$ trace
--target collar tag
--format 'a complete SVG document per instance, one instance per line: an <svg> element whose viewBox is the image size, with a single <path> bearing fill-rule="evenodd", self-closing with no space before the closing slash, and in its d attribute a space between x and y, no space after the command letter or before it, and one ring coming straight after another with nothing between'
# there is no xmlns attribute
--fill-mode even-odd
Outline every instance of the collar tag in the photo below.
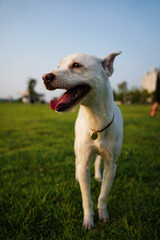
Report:
<svg viewBox="0 0 160 240"><path fill-rule="evenodd" d="M108 127L109 129L109 126L113 123L114 119L114 115L116 114L113 114L113 117L110 123L104 128L100 130L94 131L96 130L90 130L94 132L91 134L91 136L92 140L96 140L98 137L98 132L101 132L107 129Z"/></svg>
<svg viewBox="0 0 160 240"><path fill-rule="evenodd" d="M98 133L97 132L93 132L91 136L92 140L96 140L98 137Z"/></svg>

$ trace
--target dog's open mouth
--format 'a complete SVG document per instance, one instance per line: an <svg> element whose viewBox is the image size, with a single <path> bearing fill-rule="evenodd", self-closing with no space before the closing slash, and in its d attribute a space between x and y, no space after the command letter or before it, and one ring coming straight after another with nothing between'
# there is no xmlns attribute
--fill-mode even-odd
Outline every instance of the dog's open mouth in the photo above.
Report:
<svg viewBox="0 0 160 240"><path fill-rule="evenodd" d="M85 95L90 91L90 87L87 85L78 85L78 86L71 88L64 93L60 98L51 100L50 102L50 106L52 110L60 112L66 111L67 110L80 102Z"/></svg>

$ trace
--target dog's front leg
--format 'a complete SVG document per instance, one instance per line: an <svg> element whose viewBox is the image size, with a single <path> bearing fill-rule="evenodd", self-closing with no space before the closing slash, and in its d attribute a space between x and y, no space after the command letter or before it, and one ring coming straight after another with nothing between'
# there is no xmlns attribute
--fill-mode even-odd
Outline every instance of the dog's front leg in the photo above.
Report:
<svg viewBox="0 0 160 240"><path fill-rule="evenodd" d="M90 171L89 166L88 164L80 163L79 163L77 167L77 170L78 178L81 190L82 196L83 208L84 212L84 216L83 225L86 229L90 229L94 227L93 218L93 206L90 194Z"/></svg>
<svg viewBox="0 0 160 240"><path fill-rule="evenodd" d="M107 210L107 201L110 190L116 173L116 164L115 164L111 155L107 153L108 154L104 154L104 165L103 176L101 190L100 195L98 201L98 207L99 219L105 222L107 222L105 221L110 218L109 217Z"/></svg>

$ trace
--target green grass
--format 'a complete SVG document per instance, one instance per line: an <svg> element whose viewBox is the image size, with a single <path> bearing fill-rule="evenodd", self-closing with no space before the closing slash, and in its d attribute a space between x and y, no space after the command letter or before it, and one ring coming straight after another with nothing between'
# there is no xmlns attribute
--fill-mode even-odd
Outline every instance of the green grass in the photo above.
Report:
<svg viewBox="0 0 160 240"><path fill-rule="evenodd" d="M112 187L108 203L108 209L110 216L110 222L105 224L99 221L96 207L98 197L100 190L100 184L95 181L93 177L93 164L91 170L91 191L95 214L94 218L95 226L93 230L87 231L82 228L83 213L79 185L75 182L74 173L74 153L73 149L74 137L74 123L77 115L77 111L61 115L53 112L48 105L0 104L0 136L0 238L5 240L12 239L20 240L27 239L48 239L63 240L70 239L81 240L85 239L106 240L121 240L130 239L156 240L160 239L160 114L153 118L148 117L149 106L121 106L124 119L124 140L122 152L118 162L117 170L117 174Z"/></svg>

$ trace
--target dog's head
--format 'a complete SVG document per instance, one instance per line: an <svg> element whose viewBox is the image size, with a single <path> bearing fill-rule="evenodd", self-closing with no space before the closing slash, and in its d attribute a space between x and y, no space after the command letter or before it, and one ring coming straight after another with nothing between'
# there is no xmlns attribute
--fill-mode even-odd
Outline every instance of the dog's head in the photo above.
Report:
<svg viewBox="0 0 160 240"><path fill-rule="evenodd" d="M61 112L71 109L74 106L83 102L89 94L91 94L96 91L101 87L103 83L113 72L113 64L115 57L122 52L115 52L117 53L112 53L101 59L93 56L81 54L75 54L65 57L60 63L60 64L56 70L53 70L43 76L42 78L47 89L50 90L61 89L65 89L66 91L59 99L55 100L51 100L50 105L52 109Z"/></svg>

